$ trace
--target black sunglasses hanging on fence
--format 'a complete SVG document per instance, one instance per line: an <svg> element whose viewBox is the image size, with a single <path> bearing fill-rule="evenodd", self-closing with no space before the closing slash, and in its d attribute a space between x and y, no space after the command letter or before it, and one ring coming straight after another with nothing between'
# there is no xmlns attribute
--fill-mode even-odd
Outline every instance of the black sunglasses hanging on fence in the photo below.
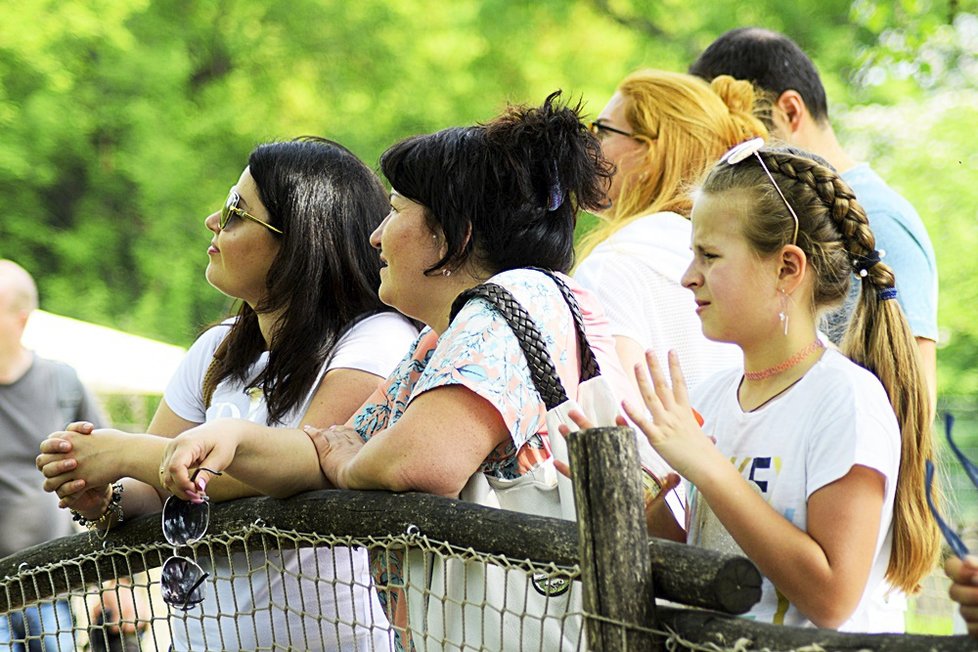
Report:
<svg viewBox="0 0 978 652"><path fill-rule="evenodd" d="M173 555L163 563L161 575L161 592L164 602L172 607L185 611L191 609L204 600L202 583L209 575L193 560L177 554L175 550ZM199 541L206 534L209 523L210 507L205 495L204 502L194 503L183 500L175 496L170 496L165 502L162 513L162 529L165 540L175 548L189 546ZM199 467L193 474L190 481L194 482L200 471L206 471L216 476L222 473Z"/></svg>

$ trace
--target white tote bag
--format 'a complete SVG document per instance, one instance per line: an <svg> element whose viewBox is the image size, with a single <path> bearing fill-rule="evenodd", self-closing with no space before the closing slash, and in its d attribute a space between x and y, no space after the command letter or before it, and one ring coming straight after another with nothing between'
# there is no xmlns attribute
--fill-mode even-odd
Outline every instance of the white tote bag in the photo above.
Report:
<svg viewBox="0 0 978 652"><path fill-rule="evenodd" d="M409 624L416 649L429 651L472 649L553 651L586 649L580 584L560 575L528 574L521 570L458 559L441 559L413 551L407 556ZM568 462L566 442L556 431L560 422L577 429L566 413L578 406L598 425L614 425L618 401L604 379L585 335L582 316L572 292L560 278L550 272L539 269L552 278L561 291L574 318L581 363L581 375L576 400L568 399L541 335L531 317L505 288L495 284L484 284L462 293L453 306L452 318L470 298L480 297L491 303L508 322L525 353L536 388L547 409L546 418L552 457L518 478L505 480L478 473L472 476L460 495L462 500L518 512L576 520L572 482L554 469L553 458Z"/></svg>

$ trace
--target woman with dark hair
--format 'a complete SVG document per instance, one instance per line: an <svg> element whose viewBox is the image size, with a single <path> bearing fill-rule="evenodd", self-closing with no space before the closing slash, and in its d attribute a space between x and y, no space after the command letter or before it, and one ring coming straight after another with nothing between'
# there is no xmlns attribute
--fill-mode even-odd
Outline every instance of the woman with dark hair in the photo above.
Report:
<svg viewBox="0 0 978 652"><path fill-rule="evenodd" d="M502 316L482 299L469 300L451 319L452 305L462 292L488 281L504 287L518 300L540 330L568 397L576 397L580 375L577 338L570 310L554 280L534 267L565 274L573 263L573 232L579 207L596 208L603 199L611 171L596 140L580 122L578 109L560 105L554 93L539 108L512 107L486 124L410 138L393 146L381 158L381 168L392 185L390 213L370 238L382 261L380 300L427 325L397 369L344 428L308 429L309 437L291 439L289 473L268 474L268 459L284 459L280 449L262 438L240 433L234 441L189 432L172 443L164 460L167 486L180 496L197 492L189 473L199 467L224 471L269 493L294 492L331 485L342 488L424 492L457 498L473 476L485 475L491 482L517 479L551 459L543 403L535 388L520 344ZM470 585L464 603L431 599L432 608L425 613L424 586L414 582L403 601L399 561L379 555L374 561L374 577L405 646L410 634L418 646L431 649L461 645L484 649L507 649L520 634L525 613L511 603L505 608L485 597L494 608L481 609L474 592L489 589ZM604 375L621 394L629 387L616 357L606 321L591 296L563 275L582 309L586 335ZM580 632L562 625L567 604L554 596L548 620L538 623L545 649L576 648ZM430 620L432 610L442 614L440 625Z"/></svg>
<svg viewBox="0 0 978 652"><path fill-rule="evenodd" d="M310 138L257 146L222 210L206 217L205 224L212 234L206 278L215 288L241 302L237 315L205 331L196 341L170 383L146 434L132 434L75 424L45 441L38 461L49 491L56 491L81 520L103 530L132 515L159 510L167 494L159 461L169 440L183 432L225 438L239 428L275 443L291 432L304 439L302 423L344 423L396 364L418 331L404 317L388 309L378 300L379 264L367 241L388 207L380 179L350 152L332 141ZM250 649L299 641L310 649L344 650L374 644L381 650L389 645L384 616L372 612L365 553L338 548L245 555L201 560L210 577L203 593L203 613L173 610L171 625L175 649ZM231 477L222 477L207 487L211 500L224 500L257 494L253 488ZM321 593L314 582L297 580L300 567L304 576L333 581L337 590ZM285 595L293 600L302 595L303 617L287 612ZM120 508L112 506L124 486Z"/></svg>

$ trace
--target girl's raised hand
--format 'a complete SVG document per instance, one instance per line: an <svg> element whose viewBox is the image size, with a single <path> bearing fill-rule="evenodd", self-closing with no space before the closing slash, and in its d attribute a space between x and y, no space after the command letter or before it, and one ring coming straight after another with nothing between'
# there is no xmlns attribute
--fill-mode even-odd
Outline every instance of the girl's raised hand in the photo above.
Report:
<svg viewBox="0 0 978 652"><path fill-rule="evenodd" d="M635 372L645 409L624 401L623 408L628 416L643 432L652 446L673 469L695 484L695 476L702 460L707 459L715 452L712 441L701 430L699 421L689 402L687 390L677 355L673 350L668 355L672 385L668 382L652 351L646 351L647 373L637 364Z"/></svg>

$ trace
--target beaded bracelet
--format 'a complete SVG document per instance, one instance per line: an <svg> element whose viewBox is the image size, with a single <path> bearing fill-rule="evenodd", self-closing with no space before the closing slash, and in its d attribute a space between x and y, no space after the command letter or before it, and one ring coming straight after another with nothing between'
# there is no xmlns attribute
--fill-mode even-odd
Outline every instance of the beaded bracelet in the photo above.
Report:
<svg viewBox="0 0 978 652"><path fill-rule="evenodd" d="M111 522L114 516L116 524L123 522L123 509L121 505L122 494L124 490L121 480L111 485L111 494L105 510L99 518L95 519L88 519L78 512L73 509L71 511L73 520L88 529L97 533L103 538L107 535Z"/></svg>

